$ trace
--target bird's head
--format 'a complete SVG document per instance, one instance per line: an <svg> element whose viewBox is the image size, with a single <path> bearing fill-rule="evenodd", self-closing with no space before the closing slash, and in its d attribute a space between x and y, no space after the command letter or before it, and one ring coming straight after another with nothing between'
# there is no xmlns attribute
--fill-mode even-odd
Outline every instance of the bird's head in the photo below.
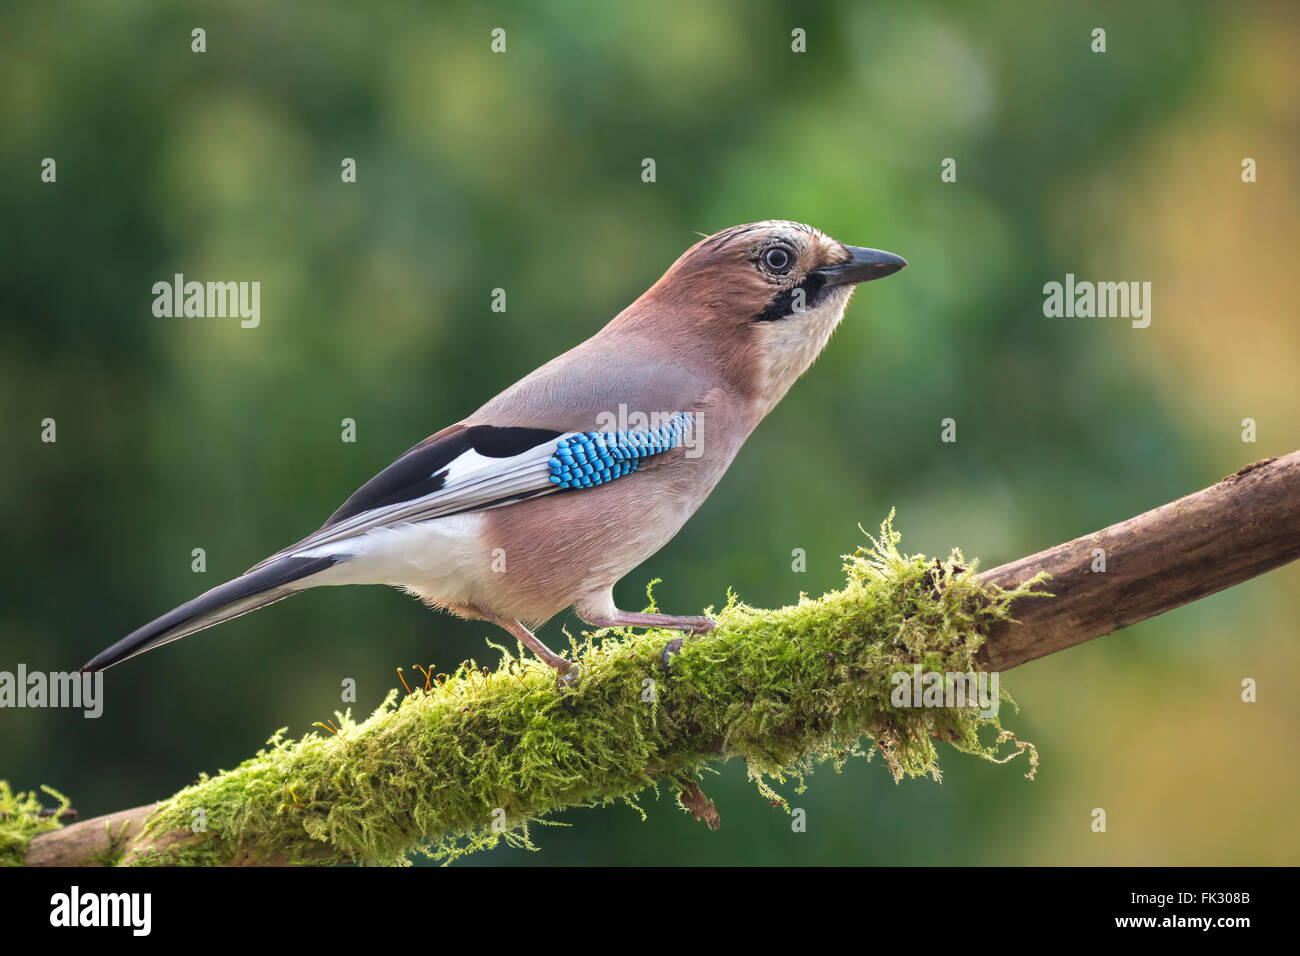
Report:
<svg viewBox="0 0 1300 956"><path fill-rule="evenodd" d="M631 310L666 330L675 324L678 343L695 343L705 338L721 348L712 349L774 404L812 363L839 322L857 284L893 274L908 264L900 256L878 250L845 245L809 225L788 221L773 220L732 227L705 238L686 251Z"/></svg>

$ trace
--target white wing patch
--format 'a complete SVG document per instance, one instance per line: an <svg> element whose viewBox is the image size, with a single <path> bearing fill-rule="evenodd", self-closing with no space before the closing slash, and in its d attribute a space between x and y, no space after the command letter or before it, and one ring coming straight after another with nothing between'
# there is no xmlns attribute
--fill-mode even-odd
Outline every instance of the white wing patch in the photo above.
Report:
<svg viewBox="0 0 1300 956"><path fill-rule="evenodd" d="M322 547L351 539L375 528L425 521L467 511L497 507L519 500L522 496L533 497L561 490L549 480L549 462L560 439L552 439L517 455L503 458L484 456L471 449L461 454L448 465L446 479L440 489L422 497L385 506L361 513L329 527L299 543L290 553L305 555L343 552L348 549Z"/></svg>
<svg viewBox="0 0 1300 956"><path fill-rule="evenodd" d="M354 554L358 549L357 538L374 530L414 524L466 513L491 509L526 499L568 490L592 488L632 473L646 460L683 443L694 416L679 413L661 427L607 432L571 432L549 439L513 456L495 457L467 448L429 478L441 478L441 486L425 495L369 509L329 525L279 555L320 556Z"/></svg>

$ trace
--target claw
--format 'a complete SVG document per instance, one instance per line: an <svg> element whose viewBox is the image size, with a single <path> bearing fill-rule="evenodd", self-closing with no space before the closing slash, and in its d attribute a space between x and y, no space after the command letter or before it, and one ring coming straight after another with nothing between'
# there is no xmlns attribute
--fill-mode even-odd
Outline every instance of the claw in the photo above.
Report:
<svg viewBox="0 0 1300 956"><path fill-rule="evenodd" d="M557 673L556 685L557 691L560 695L562 704L571 715L576 713L576 707L575 702L576 696L574 692L581 680L582 672L580 665L571 662L564 670Z"/></svg>
<svg viewBox="0 0 1300 956"><path fill-rule="evenodd" d="M555 679L555 689L566 696L582 681L582 667L576 663L570 663L564 670L556 672Z"/></svg>
<svg viewBox="0 0 1300 956"><path fill-rule="evenodd" d="M679 637L670 641L666 644L662 653L662 661L665 671L670 671L670 665L671 657L681 651L685 638Z"/></svg>

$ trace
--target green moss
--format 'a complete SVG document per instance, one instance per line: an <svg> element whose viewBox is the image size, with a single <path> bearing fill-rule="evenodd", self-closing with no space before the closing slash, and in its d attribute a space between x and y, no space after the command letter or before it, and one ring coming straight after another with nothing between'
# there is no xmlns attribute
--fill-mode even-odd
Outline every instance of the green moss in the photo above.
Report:
<svg viewBox="0 0 1300 956"><path fill-rule="evenodd" d="M973 708L896 708L890 704L891 676L920 662L928 671L971 673L988 624L1008 617L1011 600L1032 593L1029 585L1010 593L981 587L958 551L942 562L898 553L898 536L887 519L872 547L846 557L844 589L777 610L753 609L730 597L714 632L686 643L666 674L660 654L673 633L608 630L572 642L584 668L580 686L562 698L547 667L506 654L494 670L467 661L454 675L433 677L402 698L394 690L363 723L338 713L336 725L291 741L278 732L256 756L232 770L201 780L161 805L148 830L190 829L200 809L208 828L189 842L133 856L133 863L228 864L241 852L256 859L304 863L399 863L416 848L444 862L504 842L534 850L533 829L561 807L629 802L661 781L690 781L716 759L740 756L762 796L783 805L779 788L793 778L800 790L813 767L827 760L838 768L850 756L879 754L894 777L927 775L939 780L937 738L965 753L1001 763L1025 753L1032 778L1037 752Z"/></svg>
<svg viewBox="0 0 1300 956"><path fill-rule="evenodd" d="M39 834L61 828L60 815L70 807L70 800L48 786L42 785L40 789L58 802L56 807L45 807L34 792L14 792L7 781L0 780L0 866L15 866L24 865L27 848L32 838Z"/></svg>

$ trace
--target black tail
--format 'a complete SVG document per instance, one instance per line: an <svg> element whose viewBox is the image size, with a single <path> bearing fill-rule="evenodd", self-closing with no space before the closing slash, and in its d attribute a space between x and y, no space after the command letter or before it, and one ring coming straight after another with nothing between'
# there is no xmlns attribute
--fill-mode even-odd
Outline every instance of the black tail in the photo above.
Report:
<svg viewBox="0 0 1300 956"><path fill-rule="evenodd" d="M302 589L288 586L293 583L332 566L339 558L325 557L286 557L216 587L133 632L96 656L81 668L82 672L101 671L131 657L282 599Z"/></svg>

